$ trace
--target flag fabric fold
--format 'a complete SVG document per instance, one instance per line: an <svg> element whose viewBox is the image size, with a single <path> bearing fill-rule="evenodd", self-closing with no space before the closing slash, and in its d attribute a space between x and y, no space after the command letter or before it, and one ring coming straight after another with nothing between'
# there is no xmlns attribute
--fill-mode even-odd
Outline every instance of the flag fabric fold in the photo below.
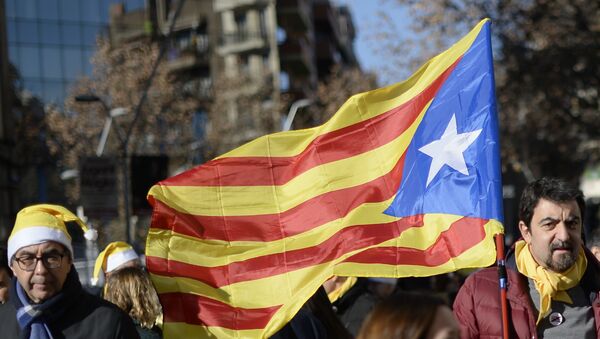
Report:
<svg viewBox="0 0 600 339"><path fill-rule="evenodd" d="M321 284L333 275L387 277L426 276L448 272L463 268L488 266L496 260L493 235L502 232L502 209L497 116L495 98L489 20L483 20L469 33L449 49L429 61L405 82L352 96L328 122L316 128L278 133L261 137L207 163L160 182L151 188L147 196L154 209L146 247L147 265L163 306L165 337L265 338L275 333L290 320Z"/></svg>

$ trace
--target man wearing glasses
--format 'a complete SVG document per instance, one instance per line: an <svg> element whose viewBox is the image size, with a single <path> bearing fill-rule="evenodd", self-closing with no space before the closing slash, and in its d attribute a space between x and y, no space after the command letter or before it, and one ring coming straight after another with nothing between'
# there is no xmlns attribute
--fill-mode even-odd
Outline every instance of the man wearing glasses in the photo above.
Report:
<svg viewBox="0 0 600 339"><path fill-rule="evenodd" d="M8 240L7 256L14 275L11 286L9 303L0 307L0 326L2 338L139 338L134 325L128 316L113 305L84 291L79 281L77 272L72 264L73 254L71 239L64 222L75 221L85 232L85 238L92 238L96 235L83 222L72 213L61 206L44 204L26 207L18 213L15 225Z"/></svg>

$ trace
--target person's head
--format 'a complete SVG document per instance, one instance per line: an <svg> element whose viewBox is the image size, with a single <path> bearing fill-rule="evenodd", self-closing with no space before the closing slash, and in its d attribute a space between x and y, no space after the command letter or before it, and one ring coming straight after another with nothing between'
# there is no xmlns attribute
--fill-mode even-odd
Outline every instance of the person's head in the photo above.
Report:
<svg viewBox="0 0 600 339"><path fill-rule="evenodd" d="M363 324L357 338L358 339L451 339L460 337L460 330L451 310L442 299L426 293L418 292L396 292L375 306Z"/></svg>
<svg viewBox="0 0 600 339"><path fill-rule="evenodd" d="M600 227L596 227L591 233L591 235L589 239L587 239L587 245L590 250L592 253L596 258L596 259L600 261Z"/></svg>
<svg viewBox="0 0 600 339"><path fill-rule="evenodd" d="M563 272L572 266L576 261L583 243L582 234L583 213L585 209L585 203L583 193L563 180L554 178L541 178L527 185L522 194L519 209L519 228L522 236L528 245L533 256L539 265L556 272Z"/></svg>
<svg viewBox="0 0 600 339"><path fill-rule="evenodd" d="M151 328L154 326L156 320L162 312L161 307L156 291L149 278L147 273L142 269L138 267L126 267L112 273L107 279L106 285L107 287L104 298L116 305L124 311L129 314L131 318L139 322L142 327Z"/></svg>
<svg viewBox="0 0 600 339"><path fill-rule="evenodd" d="M12 272L9 265L8 266L8 261L5 248L0 246L0 302L1 304L5 303L8 299L8 293L11 279L12 275Z"/></svg>
<svg viewBox="0 0 600 339"><path fill-rule="evenodd" d="M11 269L23 289L31 301L35 303L40 303L52 297L62 290L64 283L71 268L73 257L71 238L64 222L76 221L85 232L85 237L92 240L96 235L93 230L89 230L79 218L63 207L56 205L41 204L27 207L21 210L17 215L16 221L8 240L7 256L9 260Z"/></svg>
<svg viewBox="0 0 600 339"><path fill-rule="evenodd" d="M103 271L107 278L114 272L127 267L141 267L141 263L139 257L131 245L121 241L117 241L108 244L104 250L99 254L96 260L93 275L93 283L96 285L100 277L100 272Z"/></svg>

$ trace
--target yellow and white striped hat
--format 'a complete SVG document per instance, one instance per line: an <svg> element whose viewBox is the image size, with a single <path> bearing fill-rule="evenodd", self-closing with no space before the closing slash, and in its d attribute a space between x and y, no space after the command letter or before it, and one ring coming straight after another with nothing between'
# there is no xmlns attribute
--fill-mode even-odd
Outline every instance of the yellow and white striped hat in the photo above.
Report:
<svg viewBox="0 0 600 339"><path fill-rule="evenodd" d="M97 237L97 232L87 227L80 218L62 206L47 204L39 204L25 207L17 214L15 224L11 233L8 239L7 254L9 261L20 248L28 246L35 245L48 241L55 241L65 246L73 256L72 241L66 227L65 222L76 222L83 229L85 238L94 241Z"/></svg>
<svg viewBox="0 0 600 339"><path fill-rule="evenodd" d="M93 275L92 284L97 284L101 270L107 273L112 271L121 265L131 260L139 259L139 257L131 245L125 242L119 241L108 244L107 246L98 256L96 260Z"/></svg>

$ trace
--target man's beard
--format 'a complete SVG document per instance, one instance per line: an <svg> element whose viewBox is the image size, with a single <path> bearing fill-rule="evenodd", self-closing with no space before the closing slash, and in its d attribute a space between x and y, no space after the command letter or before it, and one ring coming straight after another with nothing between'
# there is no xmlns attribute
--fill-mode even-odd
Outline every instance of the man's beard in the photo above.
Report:
<svg viewBox="0 0 600 339"><path fill-rule="evenodd" d="M558 241L551 244L550 247L550 253L545 262L546 266L552 270L556 272L563 272L565 271L575 264L576 260L577 260L578 252L571 242L565 241ZM557 249L565 249L570 251L559 256L557 260L553 260L553 252Z"/></svg>

